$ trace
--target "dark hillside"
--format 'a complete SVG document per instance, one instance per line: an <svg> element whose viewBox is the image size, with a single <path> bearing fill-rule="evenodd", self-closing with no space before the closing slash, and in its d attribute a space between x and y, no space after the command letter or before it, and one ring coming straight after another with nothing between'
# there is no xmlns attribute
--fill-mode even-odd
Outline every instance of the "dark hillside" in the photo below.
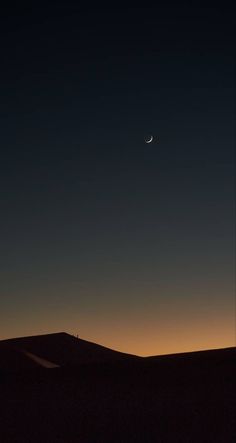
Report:
<svg viewBox="0 0 236 443"><path fill-rule="evenodd" d="M0 375L1 396L0 401L0 441L6 443L119 443L145 442L152 443L160 442L199 443L234 443L236 435L235 418L236 403L235 399L236 385L235 377L236 361L236 348L223 349L147 358L125 358L105 360L101 359L90 363L72 364L49 370L40 368L29 371L20 371L14 374L5 372ZM41 349L45 358L50 358L48 342L51 346L56 337L57 344L62 337L64 348L67 344L73 349L72 343L78 343L73 337L59 334L47 340L47 351L43 351L41 338L39 337L40 348L28 348L36 353ZM65 359L60 361L67 362L69 351L60 354L56 347L54 355ZM33 341L27 338L21 341L25 346ZM72 350L75 354L69 361L77 361L76 352Z"/></svg>

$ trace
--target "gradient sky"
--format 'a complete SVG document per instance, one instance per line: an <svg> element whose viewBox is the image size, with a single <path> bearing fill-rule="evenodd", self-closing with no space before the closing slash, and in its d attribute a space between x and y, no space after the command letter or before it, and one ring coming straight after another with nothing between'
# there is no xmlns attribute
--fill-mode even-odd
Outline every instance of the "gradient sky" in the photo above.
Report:
<svg viewBox="0 0 236 443"><path fill-rule="evenodd" d="M78 6L76 2L49 2L45 8L37 6L2 11L1 26L1 39L3 46L1 54L0 213L0 338L65 331L119 350L142 355L159 354L231 346L235 346L235 241L234 174L235 116L235 61L232 11L225 8L192 6L190 2L178 4L160 2L155 8L93 9ZM160 138L160 143L145 144L144 138L148 133Z"/></svg>

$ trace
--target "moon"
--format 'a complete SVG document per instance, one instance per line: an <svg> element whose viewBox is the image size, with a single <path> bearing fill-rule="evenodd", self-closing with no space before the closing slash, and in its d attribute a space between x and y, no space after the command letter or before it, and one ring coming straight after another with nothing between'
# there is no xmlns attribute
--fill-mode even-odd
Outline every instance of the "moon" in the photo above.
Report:
<svg viewBox="0 0 236 443"><path fill-rule="evenodd" d="M147 138L145 138L145 143L149 144L150 143L153 141L153 136L151 135Z"/></svg>

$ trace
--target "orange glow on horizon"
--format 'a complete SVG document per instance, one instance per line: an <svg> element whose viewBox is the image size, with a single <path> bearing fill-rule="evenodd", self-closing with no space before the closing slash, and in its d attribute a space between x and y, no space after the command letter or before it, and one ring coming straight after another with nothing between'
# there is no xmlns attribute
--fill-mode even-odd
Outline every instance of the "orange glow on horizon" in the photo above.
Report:
<svg viewBox="0 0 236 443"><path fill-rule="evenodd" d="M27 327L23 324L19 327L9 329L5 327L5 331L1 329L1 340L16 337L32 335L36 335L59 332L66 332L70 334L77 335L82 339L90 341L119 351L142 356L157 355L196 351L200 350L225 348L235 346L235 326L234 315L230 314L227 319L211 319L207 318L202 322L190 320L183 325L181 321L156 323L151 321L146 323L132 323L127 321L120 324L118 320L112 322L86 321L82 319L77 322L57 321L51 322L50 328L45 325L50 322L36 321Z"/></svg>
<svg viewBox="0 0 236 443"><path fill-rule="evenodd" d="M229 347L236 346L235 300L233 295L225 295L223 304L221 293L213 295L208 291L209 296L196 297L176 296L170 300L167 296L157 300L153 297L146 296L145 303L141 302L131 293L126 301L119 302L119 293L102 303L90 303L89 294L85 304L74 297L72 302L60 293L58 288L58 297L53 300L45 297L43 304L40 297L37 305L32 302L25 305L10 307L3 312L0 327L0 339L6 339L10 338L59 332L66 332L70 334L77 335L83 339L123 352L143 356L168 354Z"/></svg>

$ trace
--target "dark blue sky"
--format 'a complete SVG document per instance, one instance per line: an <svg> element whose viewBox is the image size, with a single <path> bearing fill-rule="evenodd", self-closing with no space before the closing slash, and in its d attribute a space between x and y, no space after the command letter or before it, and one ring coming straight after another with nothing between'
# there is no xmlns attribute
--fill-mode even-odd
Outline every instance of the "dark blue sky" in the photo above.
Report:
<svg viewBox="0 0 236 443"><path fill-rule="evenodd" d="M3 45L1 64L1 132L0 137L1 231L1 283L0 294L3 314L1 336L20 335L66 329L70 332L78 330L86 337L131 352L162 352L225 345L233 343L234 320L232 315L234 303L234 174L233 155L235 140L235 60L232 10L187 4L162 6L152 8L98 9L81 8L70 2L49 2L47 7L8 9L3 10L1 29ZM148 145L143 141L146 134L154 134L154 142Z"/></svg>

